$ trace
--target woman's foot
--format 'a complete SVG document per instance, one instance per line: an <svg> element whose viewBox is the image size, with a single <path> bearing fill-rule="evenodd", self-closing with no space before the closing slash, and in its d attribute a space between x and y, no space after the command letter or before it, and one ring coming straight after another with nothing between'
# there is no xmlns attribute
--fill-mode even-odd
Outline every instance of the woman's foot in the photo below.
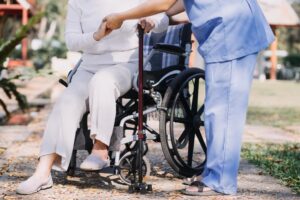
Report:
<svg viewBox="0 0 300 200"><path fill-rule="evenodd" d="M53 183L51 175L47 178L41 178L41 177L37 175L33 175L25 181L21 183L20 184L16 190L16 191L18 194L27 195L35 193L41 190L44 190L52 187L53 185Z"/></svg>
<svg viewBox="0 0 300 200"><path fill-rule="evenodd" d="M108 157L108 153L107 146L103 143L101 141L95 140L95 141L92 152L83 162L80 166L80 169L90 171L97 171L109 166L110 162Z"/></svg>
<svg viewBox="0 0 300 200"><path fill-rule="evenodd" d="M16 191L19 194L30 194L35 193L41 190L51 188L53 184L52 178L51 175L51 168L53 164L57 157L58 158L57 154L49 154L42 156L39 158L39 162L36 169L35 173L25 181L21 182Z"/></svg>
<svg viewBox="0 0 300 200"><path fill-rule="evenodd" d="M108 167L110 163L108 158L104 160L93 154L91 154L81 163L80 168L81 169L87 171L97 171L102 169Z"/></svg>

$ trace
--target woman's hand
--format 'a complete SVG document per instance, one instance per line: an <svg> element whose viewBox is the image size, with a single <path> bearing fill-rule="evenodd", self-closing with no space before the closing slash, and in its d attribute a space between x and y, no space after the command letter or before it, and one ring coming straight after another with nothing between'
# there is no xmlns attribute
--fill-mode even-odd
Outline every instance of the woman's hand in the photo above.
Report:
<svg viewBox="0 0 300 200"><path fill-rule="evenodd" d="M106 26L110 29L112 30L119 29L122 25L124 20L122 19L120 15L116 14L111 14L107 16L103 19L103 22L106 22Z"/></svg>
<svg viewBox="0 0 300 200"><path fill-rule="evenodd" d="M143 18L141 19L140 19L139 23L143 29L144 29L145 33L149 33L154 27L155 29L155 24L154 20L153 20L150 18Z"/></svg>
<svg viewBox="0 0 300 200"><path fill-rule="evenodd" d="M106 22L102 22L98 29L93 35L94 39L97 41L99 41L106 36L112 32L112 29L110 29L107 27L107 23Z"/></svg>

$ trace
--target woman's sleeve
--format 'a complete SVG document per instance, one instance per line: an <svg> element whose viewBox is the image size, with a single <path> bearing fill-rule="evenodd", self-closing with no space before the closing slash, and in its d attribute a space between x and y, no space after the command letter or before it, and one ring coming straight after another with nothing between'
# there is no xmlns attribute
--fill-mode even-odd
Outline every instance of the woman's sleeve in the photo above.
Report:
<svg viewBox="0 0 300 200"><path fill-rule="evenodd" d="M148 17L154 21L155 25L154 29L152 31L156 33L160 33L166 31L169 25L169 18L165 13L162 13L158 14Z"/></svg>
<svg viewBox="0 0 300 200"><path fill-rule="evenodd" d="M67 48L71 51L84 51L88 49L92 46L96 44L97 42L93 37L94 32L88 33L83 33L80 20L81 16L81 12L79 8L76 6L76 2L74 0L70 0L68 4L68 9L66 23L65 37Z"/></svg>

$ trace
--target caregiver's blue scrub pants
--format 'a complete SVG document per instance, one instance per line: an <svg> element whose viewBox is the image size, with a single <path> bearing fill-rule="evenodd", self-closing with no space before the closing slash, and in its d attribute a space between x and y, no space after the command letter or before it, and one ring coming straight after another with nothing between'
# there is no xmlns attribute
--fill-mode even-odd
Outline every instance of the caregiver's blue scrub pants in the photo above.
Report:
<svg viewBox="0 0 300 200"><path fill-rule="evenodd" d="M237 190L237 177L243 129L245 122L248 100L256 58L256 53L268 47L270 43L274 40L274 36L270 27L257 1L256 0L184 0L185 9L193 26L193 31L199 43L199 53L203 56L206 63L206 89L205 114L205 127L207 136L207 143L208 151L206 168L202 176L204 176L203 182L211 188L219 192L227 194L234 194Z"/></svg>
<svg viewBox="0 0 300 200"><path fill-rule="evenodd" d="M257 54L256 53L241 58L224 62L212 63L206 64L206 88L205 111L205 127L207 139L207 161L205 170L203 174L203 183L209 187L219 192L227 194L235 194L237 190L237 177L242 139L243 128L245 123L249 94L253 77L253 73L256 63Z"/></svg>

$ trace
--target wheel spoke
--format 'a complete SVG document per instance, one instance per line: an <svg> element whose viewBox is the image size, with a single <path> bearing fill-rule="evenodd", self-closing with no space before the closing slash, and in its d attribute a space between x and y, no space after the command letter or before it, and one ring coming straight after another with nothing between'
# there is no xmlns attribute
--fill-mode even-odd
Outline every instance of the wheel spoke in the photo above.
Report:
<svg viewBox="0 0 300 200"><path fill-rule="evenodd" d="M132 167L131 164L130 160L127 158L126 159L126 160L130 168Z"/></svg>
<svg viewBox="0 0 300 200"><path fill-rule="evenodd" d="M188 130L186 129L185 129L178 139L177 142L179 145L182 144L183 140L187 138L188 134Z"/></svg>
<svg viewBox="0 0 300 200"><path fill-rule="evenodd" d="M201 115L203 114L205 106L204 108L204 104L203 104L198 111L196 115L196 117L199 117L200 121L199 125L201 126L205 126L204 121L201 120Z"/></svg>
<svg viewBox="0 0 300 200"><path fill-rule="evenodd" d="M205 105L203 104L200 108L197 113L197 115L201 116L202 115L204 111Z"/></svg>
<svg viewBox="0 0 300 200"><path fill-rule="evenodd" d="M205 153L207 152L207 148L204 140L199 129L196 129L195 132L199 142L200 142L200 144L202 148Z"/></svg>
<svg viewBox="0 0 300 200"><path fill-rule="evenodd" d="M186 99L185 97L184 99L182 92L180 95L180 99L185 111L186 111L186 115L191 117L192 115L192 113L190 107L187 102Z"/></svg>
<svg viewBox="0 0 300 200"><path fill-rule="evenodd" d="M205 126L205 125L204 121L200 121L200 126L203 126L201 127Z"/></svg>
<svg viewBox="0 0 300 200"><path fill-rule="evenodd" d="M198 92L199 88L199 79L196 79L194 85L193 97L192 108L192 112L196 114L198 110L197 108L198 106L198 99L199 93L198 95L199 90Z"/></svg>
<svg viewBox="0 0 300 200"><path fill-rule="evenodd" d="M192 167L193 156L194 150L194 143L195 135L192 131L190 132L189 133L189 138L188 153L188 162L187 164Z"/></svg>

